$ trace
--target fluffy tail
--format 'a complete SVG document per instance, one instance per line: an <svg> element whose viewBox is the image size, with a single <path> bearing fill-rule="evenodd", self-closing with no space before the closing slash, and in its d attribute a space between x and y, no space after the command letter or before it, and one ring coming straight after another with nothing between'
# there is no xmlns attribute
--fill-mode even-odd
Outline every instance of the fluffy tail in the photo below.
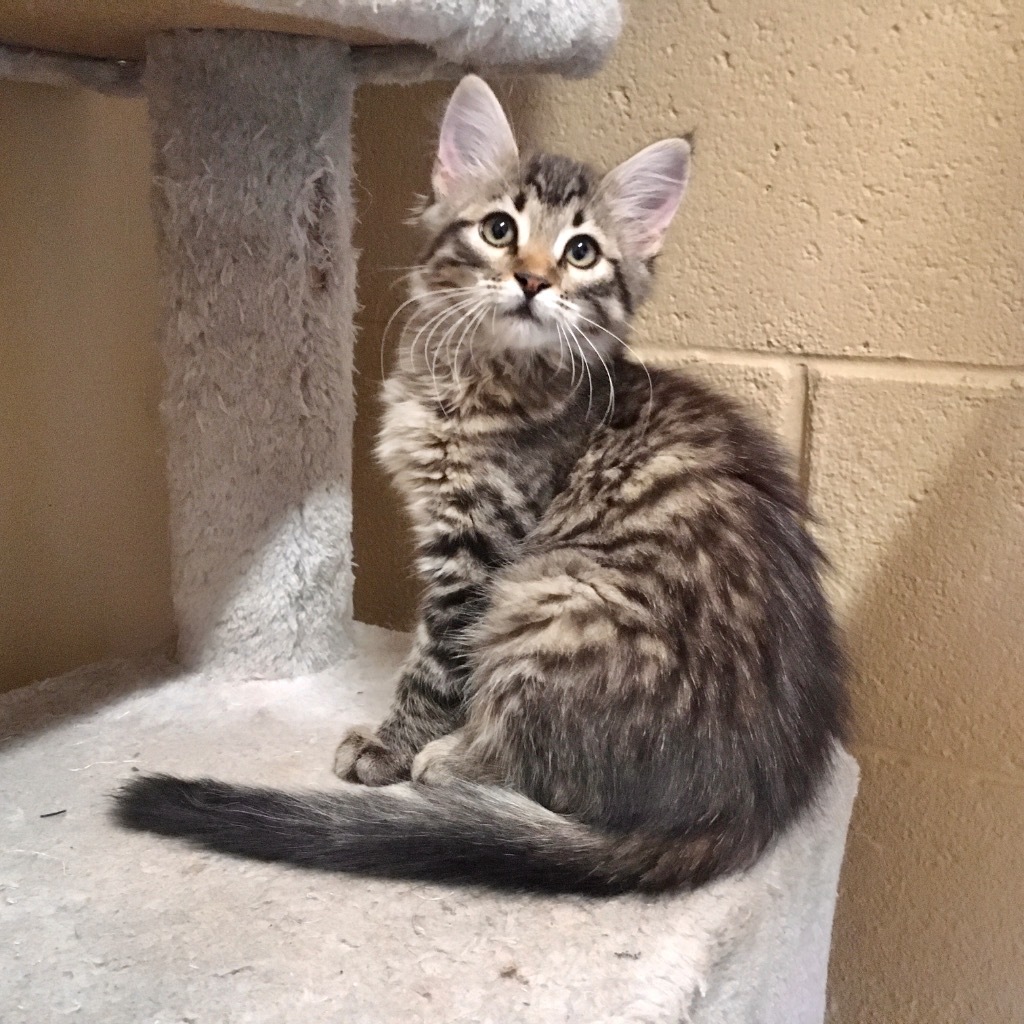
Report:
<svg viewBox="0 0 1024 1024"><path fill-rule="evenodd" d="M318 869L404 879L477 884L501 889L608 895L635 889L660 889L703 880L720 871L709 868L717 845L703 839L656 843L606 835L549 811L521 795L493 787L459 783L435 787L395 786L377 789L351 786L329 793L292 794L269 789L234 786L208 779L184 780L157 774L132 780L116 797L116 818L125 827L181 838L201 847L239 856Z"/></svg>

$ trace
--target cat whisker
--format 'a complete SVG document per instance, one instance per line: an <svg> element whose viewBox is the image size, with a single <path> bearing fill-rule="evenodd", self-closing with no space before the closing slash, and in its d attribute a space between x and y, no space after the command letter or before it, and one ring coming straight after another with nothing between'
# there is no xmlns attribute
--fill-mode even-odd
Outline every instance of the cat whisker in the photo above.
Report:
<svg viewBox="0 0 1024 1024"><path fill-rule="evenodd" d="M452 360L453 369L457 370L459 363L459 354L462 346L468 336L470 339L470 349L472 352L472 338L475 333L477 328L485 315L491 303L485 301L481 303L481 308L471 314L472 318L467 324L460 336L453 355Z"/></svg>
<svg viewBox="0 0 1024 1024"><path fill-rule="evenodd" d="M496 297L501 290L500 286L496 281L488 280L481 283L482 290ZM479 373L479 365L477 357L477 350L473 343L474 338L470 335L470 363L475 373ZM497 300L492 300L490 304L491 308L491 334L494 334L498 309ZM483 321L482 315L476 325L480 325ZM485 309L483 315L487 315Z"/></svg>
<svg viewBox="0 0 1024 1024"><path fill-rule="evenodd" d="M438 346L433 344L435 337L439 331L453 329L458 326L461 316L479 300L475 297L467 297L457 303L447 306L439 313L433 315L417 333L410 348L410 357L415 357L415 349L422 338L423 344L423 357L424 361L436 358ZM451 325L445 326L449 318L455 318Z"/></svg>
<svg viewBox="0 0 1024 1024"><path fill-rule="evenodd" d="M384 363L384 358L388 334L392 325L406 307L414 303L425 305L434 299L440 302L446 298L460 292L473 290L468 288L464 288L443 290L422 295L414 295L402 302L393 312L389 318L381 334L380 357L381 376L384 377L386 373ZM419 309L413 315L413 319L418 314Z"/></svg>
<svg viewBox="0 0 1024 1024"><path fill-rule="evenodd" d="M386 375L385 360L386 343L388 334L392 325L406 307L417 301L418 296L412 296L404 301L393 311L386 324L381 334L380 349L380 369L382 378Z"/></svg>
<svg viewBox="0 0 1024 1024"><path fill-rule="evenodd" d="M479 305L484 300L478 297L474 300L463 304L459 308L459 314L453 323L446 330L434 348L432 359L432 370L436 373L436 366L442 352L447 350L450 340L458 329L466 322L468 318L476 312Z"/></svg>
<svg viewBox="0 0 1024 1024"><path fill-rule="evenodd" d="M431 339L449 317L458 316L461 309L469 305L473 300L466 298L453 305L446 305L438 312L431 312L427 320L415 331L408 346L407 357L411 362L415 360L417 348L422 338L424 344L424 358L428 358L429 344ZM414 316L406 329L410 331L415 320Z"/></svg>
<svg viewBox="0 0 1024 1024"><path fill-rule="evenodd" d="M649 396L644 417L648 420L653 407L653 381L647 364L626 341L603 326L582 315L578 310L570 307L575 315L582 321L603 332L616 341L625 349L644 370L648 380Z"/></svg>
<svg viewBox="0 0 1024 1024"><path fill-rule="evenodd" d="M570 346L570 355L572 362L573 373L577 375L572 390L573 396L582 385L584 378L584 369L586 362L584 354L580 348L579 344L573 340ZM581 367L577 374L576 367L576 360L574 352L579 352ZM571 338L567 330L565 331L567 339Z"/></svg>
<svg viewBox="0 0 1024 1024"><path fill-rule="evenodd" d="M559 360L556 369L556 375L560 374L564 366L565 346L560 326L557 323L555 324L559 347Z"/></svg>
<svg viewBox="0 0 1024 1024"><path fill-rule="evenodd" d="M576 338L576 333L572 328L572 324L566 323L566 328L572 332L569 336L579 353L583 368L585 370L588 382L588 399L587 414L588 420L592 410L593 394L593 378L588 360L585 353Z"/></svg>
<svg viewBox="0 0 1024 1024"><path fill-rule="evenodd" d="M446 358L456 332L461 326L463 330L460 340L464 337L466 331L475 320L482 307L487 307L487 295L477 295L468 306L464 303L460 306L459 314L454 324L447 328L444 334L435 347L430 367L431 377L435 393L439 406L446 415L450 415L441 397L437 382L437 365L443 354ZM448 358L449 366L454 381L457 373L452 360Z"/></svg>
<svg viewBox="0 0 1024 1024"><path fill-rule="evenodd" d="M453 379L456 385L462 384L459 375L459 355L462 345L468 334L470 341L469 349L472 358L473 348L472 342L476 331L487 311L486 303L483 308L471 314L473 318L464 329L460 337L451 361L452 367Z"/></svg>
<svg viewBox="0 0 1024 1024"><path fill-rule="evenodd" d="M570 383L571 393L575 392L577 386L576 369L576 362L572 344L568 340L567 333L559 322L556 321L555 325L559 341L559 350L560 354L558 370L561 371L562 365L563 346L568 353L570 361Z"/></svg>
<svg viewBox="0 0 1024 1024"><path fill-rule="evenodd" d="M384 272L391 273L402 272L405 274L412 273L421 270L426 270L427 264L416 264L414 265L402 265L382 266L373 268L374 272Z"/></svg>
<svg viewBox="0 0 1024 1024"><path fill-rule="evenodd" d="M437 384L437 365L442 353L446 355L456 331L462 326L463 330L460 339L460 343L470 325L479 312L481 306L486 303L486 297L479 297L474 304L467 309L463 310L453 325L448 328L435 348L433 357L431 361L431 375L435 393L439 407L444 411L445 415L449 415L440 394ZM458 378L455 359L448 359L453 382L457 383Z"/></svg>
<svg viewBox="0 0 1024 1024"><path fill-rule="evenodd" d="M606 373L609 384L609 396L607 406L601 422L606 422L614 412L615 394L614 380L610 369L598 349L582 330L571 323L567 323L568 329L581 338L589 345ZM588 414L589 416L593 392L592 377L591 380L591 395L588 404ZM590 374L589 361L585 361L588 374ZM581 346L579 346L581 355L585 357Z"/></svg>
<svg viewBox="0 0 1024 1024"><path fill-rule="evenodd" d="M424 344L424 360L429 359L428 347L433 336L442 326L447 318L453 316L458 316L460 312L478 300L474 298L465 298L454 304L445 306L440 313L433 314L427 322L417 330L409 345L407 356L410 362L414 362L416 350L422 337Z"/></svg>

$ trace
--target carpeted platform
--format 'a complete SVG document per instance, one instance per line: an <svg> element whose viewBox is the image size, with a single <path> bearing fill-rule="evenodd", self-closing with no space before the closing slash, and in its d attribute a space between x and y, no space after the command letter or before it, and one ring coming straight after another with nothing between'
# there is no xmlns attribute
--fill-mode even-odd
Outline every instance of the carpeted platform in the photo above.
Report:
<svg viewBox="0 0 1024 1024"><path fill-rule="evenodd" d="M857 771L846 754L823 810L783 842L754 871L689 896L655 900L506 897L423 885L367 881L231 860L110 826L107 794L136 770L162 770L292 786L338 786L328 767L344 725L379 718L407 641L403 635L359 625L354 657L328 672L293 679L229 684L201 674L183 675L167 662L91 666L0 698L0 1018L6 1024L284 1024L575 1024L667 1022L808 1024L821 1021L833 899Z"/></svg>

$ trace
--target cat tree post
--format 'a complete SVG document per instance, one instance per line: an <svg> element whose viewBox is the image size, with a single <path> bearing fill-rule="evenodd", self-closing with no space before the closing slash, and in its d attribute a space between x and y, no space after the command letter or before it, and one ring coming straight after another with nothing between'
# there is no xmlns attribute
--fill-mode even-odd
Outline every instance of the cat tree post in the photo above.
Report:
<svg viewBox="0 0 1024 1024"><path fill-rule="evenodd" d="M419 0L333 0L296 4L288 0L193 0L188 3L42 0L0 0L0 74L47 84L81 83L111 93L132 94L141 78L149 105L154 147L154 214L160 251L164 306L160 345L166 369L163 414L167 435L174 602L181 665L240 678L290 675L324 668L350 650L352 576L350 482L355 255L352 244L350 107L356 79L425 80L446 66L479 65L583 73L599 65L619 33L617 0L518 1L513 4Z"/></svg>
<svg viewBox="0 0 1024 1024"><path fill-rule="evenodd" d="M320 669L348 651L352 593L350 464L353 409L351 370L355 304L355 255L351 248L350 123L354 80L346 45L330 40L241 31L168 33L149 39L145 82L154 146L154 210L161 261L164 307L160 345L166 369L163 414L167 432L175 609L179 628L178 658L189 668L211 667L240 677L279 676Z"/></svg>

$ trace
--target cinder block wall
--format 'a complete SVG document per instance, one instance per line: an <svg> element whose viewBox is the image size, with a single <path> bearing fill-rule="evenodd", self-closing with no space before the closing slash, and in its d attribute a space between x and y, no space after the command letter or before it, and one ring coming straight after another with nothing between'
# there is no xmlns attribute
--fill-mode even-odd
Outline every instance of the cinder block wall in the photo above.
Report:
<svg viewBox="0 0 1024 1024"><path fill-rule="evenodd" d="M979 0L943 5L921 0L894 3L632 0L628 31L612 65L594 81L514 87L511 102L525 135L543 145L608 165L662 134L697 129L693 186L663 257L658 295L640 322L636 343L650 360L686 366L750 401L788 440L821 521L819 533L836 567L831 584L853 651L858 757L865 772L842 882L831 974L831 1024L1008 1024L1024 1015L1024 452L1024 7ZM363 444L369 443L382 323L397 300L384 267L409 264L413 250L393 232L410 191L425 187L430 126L444 98L442 88L417 97L397 90L368 90L364 102L364 263ZM383 483L363 461L357 528L361 608L382 621L405 621L413 589ZM388 115L399 130L386 137L372 128Z"/></svg>

